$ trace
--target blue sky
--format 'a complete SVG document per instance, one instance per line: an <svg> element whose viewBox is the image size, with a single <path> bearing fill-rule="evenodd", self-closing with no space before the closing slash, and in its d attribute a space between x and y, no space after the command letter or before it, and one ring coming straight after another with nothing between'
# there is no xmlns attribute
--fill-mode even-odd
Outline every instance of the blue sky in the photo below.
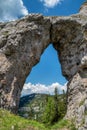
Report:
<svg viewBox="0 0 87 130"><path fill-rule="evenodd" d="M41 0L23 0L24 4L27 8L30 14L31 13L42 13L42 14L47 16L50 15L67 15L65 16L69 15L74 14L78 12L81 5L85 0L44 0L41 1L52 1L51 3L56 3L57 2L56 1L61 1L56 4L58 5L54 5L52 8L52 6L48 7L50 6L44 6L44 2L40 2ZM55 2L52 2L54 1L55 1ZM53 4L49 4L51 5Z"/></svg>
<svg viewBox="0 0 87 130"><path fill-rule="evenodd" d="M8 21L15 20L26 15L28 15L28 13L40 13L46 16L67 16L73 14L78 13L81 5L85 0L4 0L0 0L0 21L5 22L3 21ZM33 68L30 74L30 76L28 76L24 85L23 94L27 94L35 92L45 92L43 93L50 91L49 93L52 93L54 88L57 87L60 89L62 88L66 90L66 86L65 83L67 82L65 78L62 76L61 71L61 67L59 62L58 59L57 53L54 48L53 48L51 44L44 52L42 56L41 57L40 63L39 63L34 67ZM37 88L36 90L34 89ZM48 89L49 88L51 89Z"/></svg>
<svg viewBox="0 0 87 130"><path fill-rule="evenodd" d="M33 68L31 73L29 77L27 78L26 83L29 82L31 82L35 84L37 83L46 84L46 85L51 84L55 82L59 82L60 84L64 84L66 81L66 79L62 76L61 71L61 67L58 60L57 54L53 47L51 46L49 46L45 51L41 58L40 63ZM24 3L27 8L30 14L31 13L41 13L46 16L53 15L59 16L61 15L65 15L65 16L77 13L78 12L81 5L84 1L85 0L63 0L59 2L61 3L54 4L54 6L51 5L53 4L44 5L44 2L40 2L40 0L24 0ZM55 1L56 3L56 0L52 0L50 1Z"/></svg>
<svg viewBox="0 0 87 130"><path fill-rule="evenodd" d="M59 87L58 88L60 92L62 87L65 91L66 90L66 86L65 83L67 82L65 78L63 77L61 71L61 67L58 58L57 53L54 48L53 48L51 44L45 51L42 56L39 64L38 64L34 67L33 68L29 77L27 78L26 83L24 86L24 89L22 93L23 94L31 93L36 92L45 93L49 92L51 95L53 92L55 87ZM85 0L65 0L59 1L61 2L53 5L55 6L52 6L53 1L55 1L54 3L57 1L55 0L50 0L52 1L49 5L49 2L47 7L47 4L44 4L44 2L40 2L40 0L31 0L33 1L28 0L24 0L24 3L27 8L30 14L31 13L40 13L46 16L63 16L67 16L73 14L78 13L81 5L84 1ZM51 1L49 0L42 0L45 1ZM33 84L31 84L27 82L31 82Z"/></svg>
<svg viewBox="0 0 87 130"><path fill-rule="evenodd" d="M66 81L64 77L62 76L61 71L60 63L58 62L58 58L57 53L51 44L44 52L42 56L41 57L40 63L39 63L34 67L33 68L30 75L27 79L26 82L29 82L27 81L34 83L34 84L39 83L48 85L54 83L54 82L58 82L62 84L64 84Z"/></svg>

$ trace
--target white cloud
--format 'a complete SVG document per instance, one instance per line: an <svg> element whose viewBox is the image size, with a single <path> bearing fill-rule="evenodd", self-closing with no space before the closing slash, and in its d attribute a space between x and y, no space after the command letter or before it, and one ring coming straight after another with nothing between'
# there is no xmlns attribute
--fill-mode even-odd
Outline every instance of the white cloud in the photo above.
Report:
<svg viewBox="0 0 87 130"><path fill-rule="evenodd" d="M0 0L0 21L9 21L17 19L17 18L28 14L28 11L24 5L22 0Z"/></svg>
<svg viewBox="0 0 87 130"><path fill-rule="evenodd" d="M52 8L61 2L61 0L40 0L40 2L43 2L45 7L50 8Z"/></svg>
<svg viewBox="0 0 87 130"><path fill-rule="evenodd" d="M35 85L30 83L26 84L25 83L22 91L22 95L21 93L22 96L34 93L42 93L49 94L53 94L54 92L55 87L57 87L59 92L61 93L63 89L64 90L66 91L67 89L67 85L66 84L64 85L60 85L60 84L56 82L57 83L54 83L50 85L47 86L43 84L39 84L39 83Z"/></svg>

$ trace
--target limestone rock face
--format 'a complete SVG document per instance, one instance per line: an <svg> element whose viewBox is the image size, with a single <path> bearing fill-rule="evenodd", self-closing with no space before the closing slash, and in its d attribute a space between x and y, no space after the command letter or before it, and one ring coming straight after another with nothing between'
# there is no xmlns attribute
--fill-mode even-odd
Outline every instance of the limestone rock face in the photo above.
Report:
<svg viewBox="0 0 87 130"><path fill-rule="evenodd" d="M41 55L45 48L49 45L50 41L50 25L51 27L50 21L48 18L42 17L44 16L37 14L39 15L30 15L20 20L8 23L0 24L0 97L1 99L0 106L4 108L10 109L14 112L16 112L18 108L19 101L22 88L24 84L26 78L30 72L32 68L35 64L39 62L40 58Z"/></svg>
<svg viewBox="0 0 87 130"><path fill-rule="evenodd" d="M82 25L75 19L74 21L72 18L73 17L66 19L65 20L63 19L62 18L59 22L57 19L53 26L52 33L53 31L52 40L54 44L54 46L58 52L60 61L62 68L63 75L68 79L68 80L72 78L75 73L78 72L79 66L81 63L81 59L83 56L82 46L79 46L83 44L85 45L83 45L84 49L86 49L85 46L86 46L84 42L83 39Z"/></svg>
<svg viewBox="0 0 87 130"><path fill-rule="evenodd" d="M87 78L86 74L87 76L87 71L84 71L84 68L83 71L84 72L79 72L75 74L71 80L70 82L69 80L68 87L68 98L67 103L68 101L67 111L66 118L67 118L71 119L70 118L74 120L77 127L78 128L82 126L83 126L83 129L86 121L87 123ZM87 124L86 122L86 126L87 128Z"/></svg>
<svg viewBox="0 0 87 130"><path fill-rule="evenodd" d="M67 102L68 103L67 107L67 111L66 118L73 119L74 119L76 126L79 130L82 129L86 130L87 126L87 100L86 102L87 94L87 3L86 3L80 8L80 12L78 14L67 17L45 17L39 14L31 14L19 20L13 22L5 23L0 23L0 107L8 109L12 111L13 112L17 112L21 91L26 78L30 72L33 66L39 62L40 58L41 55L47 46L52 42L54 47L58 53L58 55L61 65L63 75L67 78L69 82L68 83L67 93L68 97Z"/></svg>
<svg viewBox="0 0 87 130"><path fill-rule="evenodd" d="M69 81L67 85L67 98L68 96L67 103L67 111L66 118L73 120L74 120L77 128L83 130L87 129L87 109L85 104L87 97L87 4L85 4L80 8L80 12L78 14L70 16L71 17L63 17L59 18L57 17L52 19L54 19L52 22L53 24L51 32L52 32L51 36L53 44L58 53L58 55L61 65L63 74L68 80Z"/></svg>

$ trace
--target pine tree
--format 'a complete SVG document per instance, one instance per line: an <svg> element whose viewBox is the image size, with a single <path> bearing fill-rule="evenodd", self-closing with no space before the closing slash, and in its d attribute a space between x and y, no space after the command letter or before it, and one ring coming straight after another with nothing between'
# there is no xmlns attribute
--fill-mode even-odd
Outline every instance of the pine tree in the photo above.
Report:
<svg viewBox="0 0 87 130"><path fill-rule="evenodd" d="M43 116L43 122L47 124L52 124L53 123L54 113L54 102L53 98L49 97L48 100L48 102L45 109Z"/></svg>
<svg viewBox="0 0 87 130"><path fill-rule="evenodd" d="M43 114L43 122L50 125L54 124L56 122L65 116L66 110L66 94L63 90L63 94L61 95L58 94L58 88L55 88L54 92L54 96L48 96L47 100L47 104L45 110Z"/></svg>
<svg viewBox="0 0 87 130"><path fill-rule="evenodd" d="M59 114L58 109L58 88L56 87L54 91L54 117L53 122L57 122L59 117L59 116L58 112Z"/></svg>
<svg viewBox="0 0 87 130"><path fill-rule="evenodd" d="M64 116L67 110L67 100L66 95L67 95L63 89L63 101L64 107L63 105L64 111Z"/></svg>
<svg viewBox="0 0 87 130"><path fill-rule="evenodd" d="M56 87L54 91L54 96L50 96L49 95L48 100L43 116L43 121L44 123L51 124L51 125L56 122L58 121L58 115L59 117L58 112L58 91Z"/></svg>

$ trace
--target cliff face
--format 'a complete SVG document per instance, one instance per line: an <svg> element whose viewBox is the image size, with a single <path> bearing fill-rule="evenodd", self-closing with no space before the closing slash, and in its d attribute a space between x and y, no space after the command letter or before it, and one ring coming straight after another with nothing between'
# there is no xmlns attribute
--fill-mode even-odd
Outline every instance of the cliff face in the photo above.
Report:
<svg viewBox="0 0 87 130"><path fill-rule="evenodd" d="M52 41L54 46L58 53L60 62L61 64L63 74L68 80L69 81L67 85L67 97L68 95L67 104L67 111L66 118L73 120L75 122L76 126L79 130L86 130L87 128L87 4L85 4L80 8L80 12L78 14L70 16L71 17L63 17L58 20L58 17L54 18L52 26Z"/></svg>
<svg viewBox="0 0 87 130"><path fill-rule="evenodd" d="M86 111L87 107L86 105L87 91L87 5L86 3L80 8L80 12L78 14L70 16L71 17L45 17L41 15L37 14L31 14L22 19L13 22L5 23L0 23L0 107L4 108L9 109L13 112L17 112L20 96L21 91L26 78L30 72L33 66L39 62L40 58L41 55L47 46L51 43L53 43L54 48L57 50L62 69L63 74L68 80L69 81L68 86L68 106L67 111L66 118L75 119L75 123L80 125L77 125L78 128L81 125L83 120L80 120L79 114L85 115L84 116L84 121L83 125L87 123ZM82 108L82 107L84 107L84 112Z"/></svg>
<svg viewBox="0 0 87 130"><path fill-rule="evenodd" d="M21 91L26 78L30 72L32 68L35 64L39 62L40 58L41 55L45 48L49 45L50 41L50 25L51 27L50 21L49 19L44 17L40 15L30 15L22 19L17 21L4 24L1 24L0 27L1 27L0 34L0 87L1 99L0 106L6 108L11 109L14 113L18 108L18 107Z"/></svg>

